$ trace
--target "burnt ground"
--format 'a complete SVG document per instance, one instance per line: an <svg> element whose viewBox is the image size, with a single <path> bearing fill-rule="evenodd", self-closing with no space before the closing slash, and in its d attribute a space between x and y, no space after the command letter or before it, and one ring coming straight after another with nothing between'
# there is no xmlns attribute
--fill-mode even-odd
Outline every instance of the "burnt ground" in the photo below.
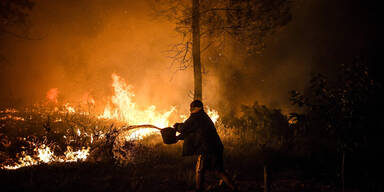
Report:
<svg viewBox="0 0 384 192"><path fill-rule="evenodd" d="M121 167L106 163L73 163L42 165L31 167L27 167L16 170L0 170L1 191L160 191L193 191L193 178L194 176L193 159L189 158L182 162L159 165L143 164L130 165ZM276 171L272 178L271 191L341 191L333 180L316 179L305 176L294 169ZM235 179L239 185L240 191L263 191L263 168L256 166L252 167L251 165L242 167L228 167L228 171ZM207 191L229 191L228 187L219 184L219 181L211 174L207 174ZM346 191L359 191L357 190L347 189Z"/></svg>

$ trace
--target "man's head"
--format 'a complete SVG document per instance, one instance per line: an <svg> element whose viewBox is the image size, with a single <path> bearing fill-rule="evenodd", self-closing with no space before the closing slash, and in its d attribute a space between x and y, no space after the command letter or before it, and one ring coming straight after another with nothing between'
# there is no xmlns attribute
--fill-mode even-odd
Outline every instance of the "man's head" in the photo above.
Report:
<svg viewBox="0 0 384 192"><path fill-rule="evenodd" d="M193 100L195 101L191 102L190 107L190 112L192 113L196 113L203 109L203 103L199 100Z"/></svg>

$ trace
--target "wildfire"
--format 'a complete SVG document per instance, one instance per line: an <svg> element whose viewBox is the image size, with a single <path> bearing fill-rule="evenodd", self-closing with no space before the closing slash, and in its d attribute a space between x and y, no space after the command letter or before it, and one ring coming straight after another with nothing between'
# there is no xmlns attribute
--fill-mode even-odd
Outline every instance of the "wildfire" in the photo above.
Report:
<svg viewBox="0 0 384 192"><path fill-rule="evenodd" d="M69 105L71 104L67 103L66 102L65 107L69 113L74 113L77 111L74 109L75 108Z"/></svg>
<svg viewBox="0 0 384 192"><path fill-rule="evenodd" d="M67 146L67 151L63 153L66 156L56 156L49 146L42 145L38 147L33 151L37 151L37 155L38 159L32 157L24 152L21 153L21 156L17 164L13 165L7 165L0 168L3 169L19 169L19 168L28 166L37 165L43 163L64 162L70 162L85 161L89 155L89 152L90 148L84 148L84 146L81 150L75 151L69 146Z"/></svg>
<svg viewBox="0 0 384 192"><path fill-rule="evenodd" d="M209 108L207 108L207 114L211 119L213 122L214 123L216 123L219 118L219 115L217 111L213 109Z"/></svg>
<svg viewBox="0 0 384 192"><path fill-rule="evenodd" d="M132 90L132 86L126 84L124 80L116 74L112 74L113 81L112 86L114 89L114 94L111 99L111 103L112 103L114 107L110 104L104 109L104 113L98 117L100 118L115 119L126 122L131 125L147 124L151 124L160 127L169 127L169 122L168 118L175 110L174 106L168 111L164 113L157 112L154 105L150 106L145 110L140 110L136 103L133 102L133 98L135 95ZM159 134L159 131L155 129L140 128L138 129L133 129L127 132L125 136L126 140L140 140L150 135ZM212 109L208 108L208 114L211 118L214 123L216 122L219 117L218 112ZM186 119L187 116L181 115Z"/></svg>
<svg viewBox="0 0 384 192"><path fill-rule="evenodd" d="M22 167L30 166L38 164L38 161L32 158L31 156L25 154L27 153L23 152L22 151L22 156L19 160L19 163L15 165L11 166L13 165L7 165L1 168L4 169L18 169Z"/></svg>
<svg viewBox="0 0 384 192"><path fill-rule="evenodd" d="M132 90L132 86L128 85L121 77L116 74L112 74L113 83L112 84L114 94L110 99L109 103L104 109L103 114L96 117L106 119L112 119L127 123L129 126L134 125L138 125L141 127L124 131L120 138L126 141L133 141L140 140L152 135L160 134L160 130L152 128L154 126L164 128L169 126L169 116L175 111L175 107L171 107L168 111L163 112L159 112L154 105L144 108L135 103L133 99L135 95ZM89 155L90 147L84 147L80 150L74 151L69 145L63 156L56 156L49 146L43 145L37 145L35 143L34 155L27 154L25 151L21 152L21 156L16 164L3 166L0 169L17 169L22 167L35 165L43 163L85 161ZM67 114L74 115L90 115L89 113L85 113L80 111L76 111L74 107L69 102L61 106L57 105L55 106L54 111L66 115L66 117L55 117L54 122L63 122L67 119ZM7 109L0 112L1 115L0 120L5 120L9 119L17 121L26 121L32 118L27 116L26 120L22 117L14 116L18 111L14 109ZM83 136L89 136L91 144L94 140L94 136L101 140L106 136L102 133L96 135L89 134L85 131L81 132L77 127L75 133L78 137ZM46 98L51 102L57 104L58 100L57 99L59 92L57 88L52 88L47 93ZM94 105L96 101L87 92L82 99L83 104ZM214 123L218 120L219 116L218 112L208 107L207 108L207 113L211 118ZM187 119L188 115L179 115L183 121ZM64 135L65 140L68 137Z"/></svg>
<svg viewBox="0 0 384 192"><path fill-rule="evenodd" d="M51 88L46 94L46 98L50 101L54 103L57 103L58 101L57 99L59 91L58 92L58 88Z"/></svg>
<svg viewBox="0 0 384 192"><path fill-rule="evenodd" d="M11 114L14 114L18 112L16 109L13 109L9 108L11 109L0 110L0 114L5 116L0 117L0 120L9 120L22 121L26 120L22 117L21 117L13 115Z"/></svg>
<svg viewBox="0 0 384 192"><path fill-rule="evenodd" d="M15 109L11 108L8 108L4 110L0 110L0 113L15 113L19 112Z"/></svg>
<svg viewBox="0 0 384 192"><path fill-rule="evenodd" d="M6 115L8 116L0 117L0 120L5 120L9 119L17 121L22 121L26 120L22 117L14 116L10 115Z"/></svg>
<svg viewBox="0 0 384 192"><path fill-rule="evenodd" d="M87 148L83 147L82 149L77 151L73 151L73 149L69 146L67 146L67 151L63 154L65 154L65 159L61 161L68 162L76 162L80 160L81 161L85 161L87 158L88 157L90 148L89 147Z"/></svg>
<svg viewBox="0 0 384 192"><path fill-rule="evenodd" d="M159 131L155 129L151 129L142 128L138 129L134 129L130 130L126 133L125 138L127 141L140 140L141 140L148 136L156 134L159 134Z"/></svg>
<svg viewBox="0 0 384 192"><path fill-rule="evenodd" d="M47 146L43 145L38 148L38 156L42 162L46 163L51 162L54 158L54 154L50 149L50 147L45 147Z"/></svg>
<svg viewBox="0 0 384 192"><path fill-rule="evenodd" d="M93 97L91 96L89 92L86 92L82 97L81 102L83 103L81 104L95 105L95 101Z"/></svg>
<svg viewBox="0 0 384 192"><path fill-rule="evenodd" d="M146 124L151 124L160 127L167 127L169 123L168 118L175 109L173 106L168 112L162 113L156 111L156 106L153 105L148 107L146 110L140 110L138 105L133 102L134 93L131 90L132 86L126 84L124 80L116 74L112 74L113 83L112 86L114 89L114 94L111 99L112 106L110 103L104 110L104 113L98 117L100 118L115 119L126 122L131 125Z"/></svg>

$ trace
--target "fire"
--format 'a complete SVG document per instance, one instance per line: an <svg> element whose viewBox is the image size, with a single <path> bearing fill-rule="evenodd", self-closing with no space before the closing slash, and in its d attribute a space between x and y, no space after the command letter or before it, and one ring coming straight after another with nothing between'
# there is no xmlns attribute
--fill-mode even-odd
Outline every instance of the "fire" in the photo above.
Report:
<svg viewBox="0 0 384 192"><path fill-rule="evenodd" d="M85 161L87 158L88 157L90 148L84 148L83 146L82 150L74 151L73 150L70 146L67 146L67 151L63 154L65 154L65 160L62 161L69 162L75 162L81 160L81 161Z"/></svg>
<svg viewBox="0 0 384 192"><path fill-rule="evenodd" d="M164 113L157 112L154 105L150 106L145 110L140 110L136 103L133 102L133 98L135 95L132 90L132 86L126 84L126 82L121 77L116 74L112 74L113 81L112 86L114 89L114 94L111 99L112 105L108 104L103 113L99 118L114 119L126 122L131 125L147 124L151 124L160 127L169 127L169 122L168 118L175 110L174 106L168 111ZM140 128L128 131L125 135L126 140L130 141L133 140L140 140L148 136L155 134L159 134L159 131L155 129ZM212 109L208 108L208 114L211 118L214 123L218 120L219 116L218 112ZM186 119L188 117L185 115L181 115L182 119Z"/></svg>
<svg viewBox="0 0 384 192"><path fill-rule="evenodd" d="M213 122L214 123L216 123L219 118L219 115L217 111L213 109L209 108L207 108L207 114L211 119Z"/></svg>
<svg viewBox="0 0 384 192"><path fill-rule="evenodd" d="M4 110L0 110L0 113L16 113L19 111L17 110L12 108L8 108Z"/></svg>
<svg viewBox="0 0 384 192"><path fill-rule="evenodd" d="M0 117L0 120L5 120L9 119L17 121L22 121L26 120L22 117L14 116L10 115L6 115L8 116Z"/></svg>
<svg viewBox="0 0 384 192"><path fill-rule="evenodd" d="M46 94L46 98L50 101L54 103L57 103L58 101L57 99L59 91L58 92L58 88L51 88Z"/></svg>
<svg viewBox="0 0 384 192"><path fill-rule="evenodd" d="M69 105L71 104L67 103L66 102L65 107L69 113L74 113L77 111L74 109L75 108Z"/></svg>
<svg viewBox="0 0 384 192"><path fill-rule="evenodd" d="M51 151L50 147L43 144L43 145L39 146L33 151L37 152L37 155L38 159L35 159L29 155L27 155L25 151L21 153L22 156L19 160L17 164L13 165L7 165L0 168L3 169L18 169L22 167L37 165L41 163L65 162L70 162L85 161L89 155L90 148L85 148L84 146L81 150L75 151L69 146L67 146L67 150L64 153L65 156L56 156L53 151Z"/></svg>
<svg viewBox="0 0 384 192"><path fill-rule="evenodd" d="M138 129L133 129L127 132L126 136L125 134L125 138L127 141L140 140L141 140L148 136L156 134L159 134L159 131L155 129L152 129L140 128Z"/></svg>
<svg viewBox="0 0 384 192"><path fill-rule="evenodd" d="M114 89L114 94L111 99L112 106L110 103L104 110L104 113L98 117L101 118L115 119L123 121L131 125L146 124L150 124L154 125L158 127L167 127L169 123L168 118L175 109L173 106L168 112L162 113L156 111L156 106L153 105L148 107L146 110L140 110L138 105L132 101L134 96L135 96L132 90L132 86L126 84L124 80L116 74L112 74L113 83L112 86Z"/></svg>
<svg viewBox="0 0 384 192"><path fill-rule="evenodd" d="M28 166L37 165L38 163L39 162L31 157L31 156L25 154L27 153L23 152L22 151L22 156L19 160L19 164L13 165L14 166L10 165L7 165L1 168L4 169L10 169L14 170L15 169L19 169L19 168Z"/></svg>
<svg viewBox="0 0 384 192"><path fill-rule="evenodd" d="M216 123L219 118L219 113L215 110L211 108L207 107L207 114L211 119L213 123ZM181 118L183 122L188 119L188 116L183 114L184 115L180 115L180 119Z"/></svg>
<svg viewBox="0 0 384 192"><path fill-rule="evenodd" d="M4 110L0 110L0 115L5 115L1 117L0 116L0 120L9 120L7 119L11 120L20 121L24 121L26 120L22 117L16 116L12 114L14 114L18 112L16 109L6 109Z"/></svg>
<svg viewBox="0 0 384 192"><path fill-rule="evenodd" d="M46 163L51 162L54 158L54 154L50 149L50 147L45 147L47 146L43 145L42 146L38 148L38 156L42 162Z"/></svg>
<svg viewBox="0 0 384 192"><path fill-rule="evenodd" d="M175 111L175 107L171 107L168 111L163 112L159 112L153 104L145 109L134 102L134 92L132 91L133 87L125 82L124 79L116 74L112 74L113 83L112 84L114 94L105 108L103 114L97 116L98 118L113 119L126 123L129 125L146 125L126 131L120 136L127 141L133 141L140 140L152 135L160 134L158 129L151 128L153 125L157 127L164 128L169 126L169 116ZM21 152L21 156L16 164L2 166L1 169L16 169L27 166L37 165L42 163L63 162L85 161L90 153L90 147L84 147L80 150L74 151L69 145L62 156L56 156L50 146L34 144L35 148L33 154L27 154L25 151ZM11 119L17 121L25 121L30 120L31 117L24 117L26 118L15 116L19 112L14 109L7 109L0 112L0 120L4 120ZM70 115L83 114L80 110L76 111L74 107L70 103L66 103L63 107L55 106L54 110L60 114L65 114L72 113ZM52 88L47 92L46 97L50 102L57 104L58 102L57 98L59 93L58 88ZM215 124L219 117L218 111L207 107L207 113ZM95 101L87 92L83 97L82 102L88 104L94 105ZM92 144L94 140L94 136L101 140L106 135L100 132L97 136L90 133L90 141ZM85 130L82 133L78 127L75 133L78 137L83 136L89 136ZM68 118L56 117L52 122L64 122ZM187 119L188 115L179 115L183 120L183 121ZM68 137L64 135L65 140ZM86 115L90 115L88 112Z"/></svg>
<svg viewBox="0 0 384 192"><path fill-rule="evenodd" d="M86 104L95 105L95 101L93 97L91 96L89 92L85 92L87 93L84 93L81 100L82 104Z"/></svg>

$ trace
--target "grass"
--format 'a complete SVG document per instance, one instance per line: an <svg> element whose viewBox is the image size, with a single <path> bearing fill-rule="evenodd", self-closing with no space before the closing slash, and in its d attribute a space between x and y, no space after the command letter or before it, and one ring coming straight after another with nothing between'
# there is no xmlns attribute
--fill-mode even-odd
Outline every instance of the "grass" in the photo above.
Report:
<svg viewBox="0 0 384 192"><path fill-rule="evenodd" d="M10 146L0 145L1 156L0 163L4 165L17 161L22 150L33 156L36 145L43 144L50 145L56 154L62 154L68 145L75 149L85 146L91 147L91 153L88 162L40 164L36 166L21 168L17 170L0 170L0 183L3 191L188 191L194 189L194 181L196 157L182 157L182 142L171 145L163 144L160 135L153 135L139 142L129 142L116 146L114 140L117 136L114 131L124 124L107 120L101 120L91 115L65 112L64 108L53 112L40 107L36 107L29 110L0 114L4 117L8 115L24 118L24 121L9 118L0 120L0 139L11 141ZM241 191L263 191L263 166L266 159L266 153L261 149L257 139L259 136L252 130L233 127L226 127L222 124L218 124L217 128L225 147L224 154L224 165L226 170L239 184ZM272 187L273 191L336 191L335 182L327 180L314 180L310 177L306 177L298 167L295 157L290 158L288 153L280 152L273 156ZM213 174L208 174L206 187L211 191L228 191L228 187L222 186ZM93 139L91 143L91 134Z"/></svg>

